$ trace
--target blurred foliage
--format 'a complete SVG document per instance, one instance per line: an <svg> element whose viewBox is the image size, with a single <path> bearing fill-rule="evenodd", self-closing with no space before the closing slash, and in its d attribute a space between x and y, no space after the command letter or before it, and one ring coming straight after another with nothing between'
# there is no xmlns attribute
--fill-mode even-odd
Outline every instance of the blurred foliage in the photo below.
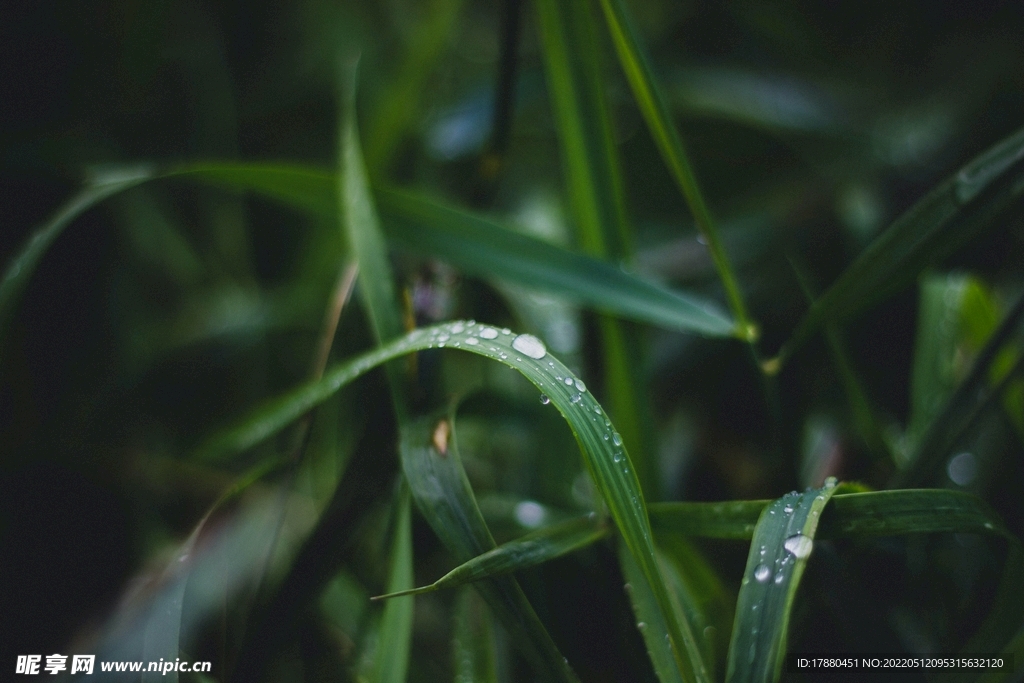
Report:
<svg viewBox="0 0 1024 683"><path fill-rule="evenodd" d="M1024 201L1024 13L1010 3L595 0L408 0L277 3L43 0L7 6L0 27L0 266L0 667L22 654L97 654L98 659L211 660L210 681L279 681L772 680L781 650L898 653L1011 652L1024 659L1023 608L1006 588L1020 583L1024 514ZM328 387L345 363L408 330L462 318L534 335L566 366L566 385L538 400L539 373L431 344ZM493 546L506 577L384 603L369 597L431 583ZM204 447L252 418L274 417L274 428L215 458ZM749 538L798 567L767 600L755 592L767 569ZM606 409L611 447L572 412L582 395ZM740 648L762 642L744 630L764 626L773 653L748 666ZM561 538L555 525L593 513L595 529ZM624 440L628 476L602 469ZM796 500L799 530L768 519ZM823 531L809 559L790 533L813 539L820 511ZM448 518L428 502L435 483L452 502ZM772 610L761 623L733 610L750 604ZM862 482L833 496L827 478Z"/></svg>

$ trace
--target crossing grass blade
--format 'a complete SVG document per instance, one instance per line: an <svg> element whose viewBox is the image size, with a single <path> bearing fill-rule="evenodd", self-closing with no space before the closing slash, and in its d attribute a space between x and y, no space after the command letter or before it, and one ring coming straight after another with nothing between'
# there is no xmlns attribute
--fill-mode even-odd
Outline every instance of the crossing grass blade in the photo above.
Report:
<svg viewBox="0 0 1024 683"><path fill-rule="evenodd" d="M816 300L769 367L776 370L815 332L826 322L842 322L910 282L926 267L946 257L987 227L1024 193L1024 169L1019 162L1024 156L1024 128L999 142L978 156L926 195L869 245L826 292Z"/></svg>
<svg viewBox="0 0 1024 683"><path fill-rule="evenodd" d="M637 627L640 631L648 651L648 656L660 683L681 683L685 680L677 663L671 644L663 635L668 633L669 626L660 608L658 601L645 576L635 560L626 548L622 547L619 554L620 564L626 583L626 591L637 619Z"/></svg>
<svg viewBox="0 0 1024 683"><path fill-rule="evenodd" d="M498 679L496 650L493 618L485 603L472 588L462 588L456 602L454 620L453 656L456 682L489 683L497 683Z"/></svg>
<svg viewBox="0 0 1024 683"><path fill-rule="evenodd" d="M426 586L391 593L373 598L375 600L388 599L405 595L417 595L447 588L452 588L481 580L485 578L511 573L535 566L573 552L593 544L607 536L610 530L592 514L542 528L488 551L460 565L433 583Z"/></svg>
<svg viewBox="0 0 1024 683"><path fill-rule="evenodd" d="M700 190L682 141L673 123L672 116L639 37L621 0L600 0L619 60L644 119L658 149L685 198L700 231L705 239L726 292L730 308L737 321L736 335L749 341L756 339L757 331L749 319L738 282L711 215Z"/></svg>
<svg viewBox="0 0 1024 683"><path fill-rule="evenodd" d="M402 430L400 448L402 467L418 508L431 527L457 561L464 563L495 548L495 543L479 509L459 456L451 416L423 417L405 421ZM565 682L577 680L571 668L559 652L514 577L499 575L477 585L477 589L543 677ZM412 600L409 596L399 599Z"/></svg>
<svg viewBox="0 0 1024 683"><path fill-rule="evenodd" d="M823 488L800 494L793 493L774 501L762 512L754 533L739 593L728 658L726 681L732 683L778 680L785 652L789 620L799 583L808 558L812 551L820 516L836 488L833 480Z"/></svg>
<svg viewBox="0 0 1024 683"><path fill-rule="evenodd" d="M409 662L409 657L412 635L414 600L408 597L394 600L385 605L370 678L371 683L405 683ZM387 587L390 592L398 592L410 588L413 583L413 556L411 522L411 497L408 486L403 482L397 493L397 502L394 506L394 532L390 556L390 567Z"/></svg>
<svg viewBox="0 0 1024 683"><path fill-rule="evenodd" d="M215 435L199 449L201 456L212 459L227 458L258 443L276 432L362 374L379 365L407 353L441 347L467 351L496 360L518 371L546 395L567 421L577 440L587 466L629 550L652 587L660 608L670 626L676 621L667 588L657 563L643 495L628 455L621 443L621 437L583 383L547 351L539 340L529 335L518 335L483 324L461 321L413 331L404 337L328 370L320 381L306 384L272 401L244 420ZM698 647L690 634L676 626L668 630L674 652L690 652ZM436 424L426 426L419 424L417 442L422 452L428 449ZM463 557L464 561L491 548L482 547ZM413 491L417 487L407 472Z"/></svg>

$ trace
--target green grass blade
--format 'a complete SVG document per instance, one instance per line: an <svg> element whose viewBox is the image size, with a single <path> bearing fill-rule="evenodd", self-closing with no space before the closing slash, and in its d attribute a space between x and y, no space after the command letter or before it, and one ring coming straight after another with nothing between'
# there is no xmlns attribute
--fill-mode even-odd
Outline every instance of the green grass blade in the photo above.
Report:
<svg viewBox="0 0 1024 683"><path fill-rule="evenodd" d="M737 335L748 340L756 339L757 331L749 319L737 279L720 239L717 229L700 190L681 139L675 127L665 98L654 76L650 62L621 0L601 0L601 4L621 64L639 107L657 147L688 204L698 227L705 239L725 289L731 310L737 321Z"/></svg>
<svg viewBox="0 0 1024 683"><path fill-rule="evenodd" d="M481 324L461 321L415 331L404 337L328 370L320 381L304 385L260 408L248 418L218 434L200 448L200 453L207 458L228 457L265 439L334 393L342 386L374 367L406 353L440 347L460 349L497 360L519 372L545 394L568 422L584 455L584 461L606 503L627 546L649 581L670 626L669 632L675 652L691 651L697 647L691 635L679 626L671 607L668 591L655 558L652 536L642 492L621 439L597 402L578 379L559 361L550 355L539 340L529 335L516 335ZM489 549L481 546L461 558L463 562ZM421 449L428 449L430 433L419 436Z"/></svg>
<svg viewBox="0 0 1024 683"><path fill-rule="evenodd" d="M445 259L473 275L504 279L574 300L596 310L673 330L694 332L711 337L730 336L736 325L713 301L667 288L627 273L612 265L511 231L496 222L454 209L413 194L391 190L378 190L376 196L391 238L411 249ZM47 221L13 259L0 282L0 340L6 332L4 320L14 310L23 289L43 254L66 226L94 204L131 186L156 178L177 178L237 191L249 191L309 213L334 220L338 211L338 177L329 171L296 164L199 163L180 167L161 173L136 172L119 181L105 181L98 187L87 186ZM357 188L361 171L350 175L351 189Z"/></svg>
<svg viewBox="0 0 1024 683"><path fill-rule="evenodd" d="M459 456L450 417L408 419L402 427L400 450L403 470L419 509L431 527L457 561L466 562L493 549L495 543L479 509ZM576 677L556 647L515 579L508 576L495 576L476 586L479 592L543 676L559 681L575 681Z"/></svg>
<svg viewBox="0 0 1024 683"><path fill-rule="evenodd" d="M395 599L385 605L370 679L372 683L405 683L408 666L413 624L414 602L411 597ZM398 592L410 588L413 583L413 556L411 522L411 497L408 486L403 482L397 495L398 501L393 508L395 512L395 529L391 548L389 576L387 586L389 592Z"/></svg>
<svg viewBox="0 0 1024 683"><path fill-rule="evenodd" d="M608 535L608 528L592 515L581 517L545 527L503 544L460 565L433 583L425 586L380 596L372 599L388 599L402 595L416 595L459 586L486 578L510 573L538 565L591 545Z"/></svg>
<svg viewBox="0 0 1024 683"><path fill-rule="evenodd" d="M474 590L465 587L460 593L455 605L453 647L455 678L456 683L498 683L496 650L493 618L485 603Z"/></svg>
<svg viewBox="0 0 1024 683"><path fill-rule="evenodd" d="M786 649L788 625L798 586L813 545L820 515L836 489L834 481L821 489L799 494L790 494L771 503L762 513L755 530L737 602L736 614L729 651L726 681L732 683L747 681L774 681L778 679Z"/></svg>
<svg viewBox="0 0 1024 683"><path fill-rule="evenodd" d="M998 516L979 498L967 493L938 489L911 489L871 492L835 493L815 535L822 539L948 532L977 533L1008 535ZM655 503L650 506L651 524L657 534L679 534L689 536L737 540L751 539L762 512L772 501L753 500L721 503ZM850 490L847 483L836 488L840 491Z"/></svg>
<svg viewBox="0 0 1024 683"><path fill-rule="evenodd" d="M55 212L51 218L33 231L26 244L17 251L0 278L0 349L7 335L11 317L22 293L46 252L67 226L83 213L104 199L149 180L155 176L153 168L145 166L133 167L124 167L108 173L96 173L87 181L82 189Z"/></svg>
<svg viewBox="0 0 1024 683"><path fill-rule="evenodd" d="M540 0L537 7L548 85L557 122L569 203L579 244L586 253L601 259L622 260L631 257L631 236L627 220L619 160L606 105L594 21L586 4L561 0ZM640 389L638 365L640 344L633 329L623 326L616 320L603 318L599 321L604 358L605 405L618 425L625 443L632 447L638 478L649 496L658 494L652 430L642 417L651 414L650 406L642 404L646 393Z"/></svg>
<svg viewBox="0 0 1024 683"><path fill-rule="evenodd" d="M626 582L626 590L637 619L637 626L645 643L651 663L658 678L661 683L681 683L685 680L677 663L671 643L665 636L669 631L669 625L663 614L656 596L643 572L629 551L624 546L620 548L619 558L620 564Z"/></svg>
<svg viewBox="0 0 1024 683"><path fill-rule="evenodd" d="M428 253L447 260L471 274L503 279L562 296L597 310L675 330L696 332L706 336L729 336L736 325L715 303L700 297L670 290L626 273L611 264L516 233L491 220L458 210L409 192L393 190L379 190L377 197L391 236L417 253Z"/></svg>
<svg viewBox="0 0 1024 683"><path fill-rule="evenodd" d="M1018 162L1024 155L1024 128L1001 141L974 159L915 204L869 245L824 294L817 299L779 353L776 368L826 322L842 322L911 281L927 266L953 252L986 227L1024 192L1024 172Z"/></svg>

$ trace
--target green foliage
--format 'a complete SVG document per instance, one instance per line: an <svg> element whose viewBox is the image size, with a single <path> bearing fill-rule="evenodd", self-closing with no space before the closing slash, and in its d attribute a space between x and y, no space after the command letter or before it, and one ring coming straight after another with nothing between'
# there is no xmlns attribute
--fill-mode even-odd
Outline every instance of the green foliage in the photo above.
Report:
<svg viewBox="0 0 1024 683"><path fill-rule="evenodd" d="M10 52L55 73L7 79L26 111L2 110L0 180L8 185L0 305L0 659L93 646L98 660L211 661L210 673L172 672L175 681L787 681L787 652L988 653L1024 658L1024 520L1019 493L1024 483L1024 175L1021 16L994 6L965 21L954 2L859 6L841 21L807 4L702 6L650 0L340 3L175 7L110 0L99 13L43 3L11 14L10 26L32 26ZM944 671L935 680L1014 681L1014 671ZM75 188L56 186L57 168L81 174Z"/></svg>

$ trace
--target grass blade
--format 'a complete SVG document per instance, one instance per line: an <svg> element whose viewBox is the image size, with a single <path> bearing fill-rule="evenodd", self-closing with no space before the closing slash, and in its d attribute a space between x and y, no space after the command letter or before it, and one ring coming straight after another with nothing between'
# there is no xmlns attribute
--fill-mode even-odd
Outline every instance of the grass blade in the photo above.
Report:
<svg viewBox="0 0 1024 683"><path fill-rule="evenodd" d="M304 385L260 408L248 418L216 435L199 449L206 458L224 458L259 443L334 393L342 386L374 367L406 353L444 346L470 352L497 360L519 372L545 394L568 422L584 455L584 460L616 523L628 548L650 583L668 623L676 621L666 586L655 558L652 536L642 492L627 453L621 445L621 438L585 386L559 361L550 355L539 340L529 335L517 335L485 325L463 321L416 330L404 337L328 370L320 381ZM674 652L695 651L697 646L691 635L680 626L668 629ZM420 431L419 448L426 449L433 431ZM464 561L491 548L478 547L464 557Z"/></svg>
<svg viewBox="0 0 1024 683"><path fill-rule="evenodd" d="M493 619L486 605L473 589L463 588L456 602L453 648L455 675L455 682L490 683L497 683L498 679Z"/></svg>
<svg viewBox="0 0 1024 683"><path fill-rule="evenodd" d="M994 145L935 188L900 217L865 249L826 292L815 301L777 357L769 362L776 370L801 345L826 322L841 322L910 282L926 267L953 252L987 226L1024 192L1024 174L1018 162L1024 155L1024 128Z"/></svg>
<svg viewBox="0 0 1024 683"><path fill-rule="evenodd" d="M592 515L581 517L542 528L479 555L460 565L433 583L426 586L375 597L374 600L387 599L404 595L417 595L447 588L452 588L490 577L511 573L544 563L588 546L607 536L609 530Z"/></svg>
<svg viewBox="0 0 1024 683"><path fill-rule="evenodd" d="M479 509L459 456L450 417L407 420L402 429L400 450L403 469L419 509L434 531L458 562L466 562L493 549L495 543ZM543 676L559 681L576 681L575 675L556 647L514 577L496 576L477 586L477 590L508 629Z"/></svg>
<svg viewBox="0 0 1024 683"><path fill-rule="evenodd" d="M637 624L647 648L649 658L660 683L681 683L684 679L675 657L671 643L665 636L669 631L669 625L663 614L656 596L643 572L633 557L625 547L621 547L619 557L623 575L626 580L627 593L637 619Z"/></svg>
<svg viewBox="0 0 1024 683"><path fill-rule="evenodd" d="M390 601L385 605L370 680L374 683L404 683L408 668L413 622L414 602L411 596ZM411 497L408 486L403 482L397 494L398 500L395 506L395 526L390 557L391 564L387 586L389 592L405 591L413 585L413 555L411 525Z"/></svg>
<svg viewBox="0 0 1024 683"><path fill-rule="evenodd" d="M612 265L514 232L491 220L458 210L409 192L393 190L379 190L377 196L391 236L417 253L428 253L447 260L471 274L503 279L562 296L597 310L679 331L689 331L712 337L730 336L735 324L715 303L700 297L670 290L627 273Z"/></svg>
<svg viewBox="0 0 1024 683"><path fill-rule="evenodd" d="M762 513L755 530L737 602L736 614L729 651L726 681L730 683L745 681L773 681L778 679L785 653L789 619L801 577L808 558L812 550L820 514L837 488L833 479L825 487L802 494L790 494L771 503Z"/></svg>
<svg viewBox="0 0 1024 683"><path fill-rule="evenodd" d="M665 98L654 76L650 62L621 0L601 0L601 4L620 62L648 128L675 181L684 195L698 227L705 239L725 289L731 310L737 321L737 335L749 341L756 339L757 331L749 319L738 283L708 208L704 201L681 139L675 127Z"/></svg>

